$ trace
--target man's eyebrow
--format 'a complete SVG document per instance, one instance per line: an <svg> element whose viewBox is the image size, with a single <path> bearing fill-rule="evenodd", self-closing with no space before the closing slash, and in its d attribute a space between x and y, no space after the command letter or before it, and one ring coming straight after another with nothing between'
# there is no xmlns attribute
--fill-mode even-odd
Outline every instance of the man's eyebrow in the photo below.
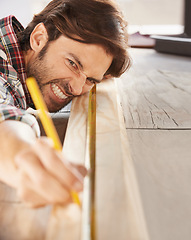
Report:
<svg viewBox="0 0 191 240"><path fill-rule="evenodd" d="M96 83L100 83L102 81L91 77L87 77L87 81L88 80L92 81Z"/></svg>

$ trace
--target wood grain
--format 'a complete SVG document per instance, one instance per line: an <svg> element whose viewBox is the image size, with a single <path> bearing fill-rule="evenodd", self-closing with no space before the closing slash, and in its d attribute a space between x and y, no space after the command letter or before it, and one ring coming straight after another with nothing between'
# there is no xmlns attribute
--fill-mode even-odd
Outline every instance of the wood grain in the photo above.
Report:
<svg viewBox="0 0 191 240"><path fill-rule="evenodd" d="M154 50L148 50L134 49L131 51L133 60L133 67L117 81L123 108L130 152L140 193L140 198L142 203L149 239L160 240L177 240L182 239L187 240L191 239L190 223L191 211L190 205L191 193L189 185L191 168L190 162L191 150L190 146L191 130L191 63L190 58L172 55L156 53Z"/></svg>
<svg viewBox="0 0 191 240"><path fill-rule="evenodd" d="M128 129L127 133L130 140L131 155L133 160L143 206L148 232L150 239L159 240L178 240L182 239L187 240L191 240L191 208L190 204L191 200L191 192L190 188L191 176L191 150L190 146L191 138L191 130L148 130Z"/></svg>
<svg viewBox="0 0 191 240"><path fill-rule="evenodd" d="M191 73L187 72L173 72L162 70L152 70L140 76L136 76L135 72L132 70L129 75L123 76L123 82L120 88L122 92L121 97L122 95L123 108L126 121L126 127L131 128L169 129L178 129L189 128L191 125L191 97L190 99L191 91L191 84L190 86Z"/></svg>
<svg viewBox="0 0 191 240"><path fill-rule="evenodd" d="M2 183L0 185L0 197L1 195L0 204L0 240L40 240L44 239L47 227L48 218L50 211L50 207L43 208L34 210L27 207L19 201L15 191L13 189Z"/></svg>
<svg viewBox="0 0 191 240"><path fill-rule="evenodd" d="M128 144L125 127L123 121L124 121L119 102L116 89L115 81L112 79L98 85L97 92L97 115L96 156L96 200L97 232L97 239L100 240L115 239L119 238L121 240L132 239L148 239L146 227L144 221L144 217L139 196L139 192L130 155L128 149ZM73 101L72 107L63 150L64 157L75 163L83 163L85 158L85 147L88 98L88 94Z"/></svg>

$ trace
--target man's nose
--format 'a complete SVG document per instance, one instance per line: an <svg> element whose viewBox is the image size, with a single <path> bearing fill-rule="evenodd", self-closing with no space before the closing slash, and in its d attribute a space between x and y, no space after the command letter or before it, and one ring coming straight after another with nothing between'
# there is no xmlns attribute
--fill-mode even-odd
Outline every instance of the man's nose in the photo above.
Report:
<svg viewBox="0 0 191 240"><path fill-rule="evenodd" d="M84 86L86 82L87 77L84 73L80 73L80 75L75 77L69 82L71 89L73 95L80 95L82 92Z"/></svg>

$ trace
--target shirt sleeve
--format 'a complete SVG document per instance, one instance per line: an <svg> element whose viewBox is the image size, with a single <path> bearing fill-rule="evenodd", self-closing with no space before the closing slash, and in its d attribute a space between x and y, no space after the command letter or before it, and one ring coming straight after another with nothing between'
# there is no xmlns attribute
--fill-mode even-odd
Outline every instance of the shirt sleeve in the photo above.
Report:
<svg viewBox="0 0 191 240"><path fill-rule="evenodd" d="M27 112L26 102L23 93L25 91L23 91L21 83L20 84L18 80L13 79L15 80L15 84L11 85L9 82L4 79L1 74L0 79L0 122L7 120L15 120L23 122L29 125L34 131L37 137L41 136L40 135L40 130L39 125L36 118L31 114Z"/></svg>

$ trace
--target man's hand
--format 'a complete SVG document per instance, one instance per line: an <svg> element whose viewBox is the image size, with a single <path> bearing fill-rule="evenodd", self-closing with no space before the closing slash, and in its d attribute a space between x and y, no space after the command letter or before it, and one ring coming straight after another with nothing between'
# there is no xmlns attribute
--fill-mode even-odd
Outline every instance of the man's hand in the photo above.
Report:
<svg viewBox="0 0 191 240"><path fill-rule="evenodd" d="M75 166L64 160L61 153L55 151L49 142L45 138L41 138L36 141L32 146L18 153L15 158L15 161L18 168L19 176L18 193L21 199L26 202L30 206L34 207L41 206L47 204L52 204L57 203L64 204L72 201L71 196L71 190L74 190L78 192L83 189L83 177L81 173L76 169L80 168ZM83 174L85 172L85 168L84 170L81 166Z"/></svg>
<svg viewBox="0 0 191 240"><path fill-rule="evenodd" d="M55 151L49 142L47 138L42 137L33 144L28 148L20 152L16 155L15 160L17 166L17 170L19 174L18 193L21 199L26 202L30 206L34 207L41 206L47 204L59 203L63 204L72 201L70 191L74 190L78 192L83 189L83 175L81 175L87 171L81 165L81 173L78 171L79 167L72 164L64 160L61 153Z"/></svg>
<svg viewBox="0 0 191 240"><path fill-rule="evenodd" d="M0 140L3 140L3 144L0 147L1 152L0 161L0 179L16 189L21 200L31 207L39 207L48 204L65 204L72 201L71 194L71 190L78 192L83 189L83 179L86 174L86 169L82 166L74 165L63 159L62 153L54 150L51 141L47 137L36 138L31 128L26 124L15 121L6 121L6 123L0 123L1 136Z"/></svg>

